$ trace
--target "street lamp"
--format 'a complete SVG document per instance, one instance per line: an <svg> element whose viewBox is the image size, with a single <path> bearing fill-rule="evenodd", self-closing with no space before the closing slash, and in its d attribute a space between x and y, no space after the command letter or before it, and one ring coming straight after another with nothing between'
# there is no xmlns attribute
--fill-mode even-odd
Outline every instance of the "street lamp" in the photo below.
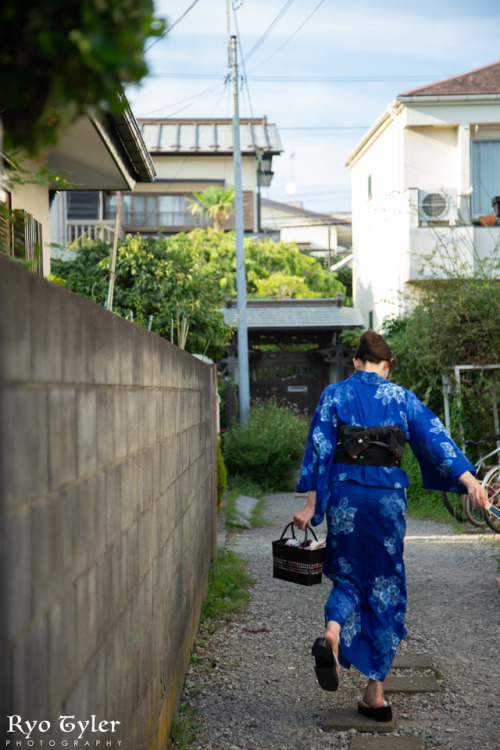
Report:
<svg viewBox="0 0 500 750"><path fill-rule="evenodd" d="M259 234L261 231L261 187L269 187L274 173L271 171L272 157L264 154L263 148L259 146L256 146L257 168L257 230Z"/></svg>

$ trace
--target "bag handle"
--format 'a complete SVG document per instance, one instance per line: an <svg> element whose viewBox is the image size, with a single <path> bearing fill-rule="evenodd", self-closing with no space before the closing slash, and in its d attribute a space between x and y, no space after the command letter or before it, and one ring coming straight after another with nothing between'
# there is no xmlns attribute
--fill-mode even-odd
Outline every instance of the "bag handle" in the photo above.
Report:
<svg viewBox="0 0 500 750"><path fill-rule="evenodd" d="M305 530L305 537L302 543L303 547L307 542L307 538L308 530L310 530L316 542L318 539L312 527L308 523ZM288 528L292 527L292 533L293 539L296 539L294 528L295 528L294 523L290 522L285 528L281 535L280 540L282 540L287 532Z"/></svg>

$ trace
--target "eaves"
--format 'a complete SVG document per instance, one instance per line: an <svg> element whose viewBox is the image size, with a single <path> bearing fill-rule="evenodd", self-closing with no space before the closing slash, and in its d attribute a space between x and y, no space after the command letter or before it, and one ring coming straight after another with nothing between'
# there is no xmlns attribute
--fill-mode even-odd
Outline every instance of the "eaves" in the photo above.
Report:
<svg viewBox="0 0 500 750"><path fill-rule="evenodd" d="M391 104L388 105L385 111L366 133L344 163L344 166L352 167L361 157L385 131L404 108L404 104L398 100L394 100Z"/></svg>

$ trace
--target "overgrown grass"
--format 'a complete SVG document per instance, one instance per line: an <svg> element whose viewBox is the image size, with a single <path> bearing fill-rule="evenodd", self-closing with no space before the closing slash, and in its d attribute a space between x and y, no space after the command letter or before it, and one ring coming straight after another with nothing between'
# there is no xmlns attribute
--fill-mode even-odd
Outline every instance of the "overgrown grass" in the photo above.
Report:
<svg viewBox="0 0 500 750"><path fill-rule="evenodd" d="M197 711L186 706L180 706L179 711L174 715L170 731L172 743L175 750L186 750L187 747L196 740L197 732L200 725L196 719Z"/></svg>
<svg viewBox="0 0 500 750"><path fill-rule="evenodd" d="M246 561L229 549L224 549L210 568L207 592L202 604L200 621L200 625L202 629L210 632L230 621L234 615L240 612L249 600L250 595L248 590L254 581L247 572Z"/></svg>
<svg viewBox="0 0 500 750"><path fill-rule="evenodd" d="M235 504L236 498L240 495L252 497L259 500L252 514L251 523L252 528L259 528L265 525L263 520L264 500L265 493L261 486L247 477L239 475L235 475L228 478L228 490L226 494L224 503L226 519L226 527L230 529L234 528L238 528L236 507Z"/></svg>

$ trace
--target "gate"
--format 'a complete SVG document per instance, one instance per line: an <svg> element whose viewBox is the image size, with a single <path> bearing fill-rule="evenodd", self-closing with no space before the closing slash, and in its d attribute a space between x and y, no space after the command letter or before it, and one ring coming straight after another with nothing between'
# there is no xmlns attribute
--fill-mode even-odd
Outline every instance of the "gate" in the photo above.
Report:
<svg viewBox="0 0 500 750"><path fill-rule="evenodd" d="M284 401L295 404L300 410L313 414L322 392L328 383L329 365L318 352L274 352L260 354L258 359L253 357L250 366L250 398L266 399L274 396L280 401Z"/></svg>

